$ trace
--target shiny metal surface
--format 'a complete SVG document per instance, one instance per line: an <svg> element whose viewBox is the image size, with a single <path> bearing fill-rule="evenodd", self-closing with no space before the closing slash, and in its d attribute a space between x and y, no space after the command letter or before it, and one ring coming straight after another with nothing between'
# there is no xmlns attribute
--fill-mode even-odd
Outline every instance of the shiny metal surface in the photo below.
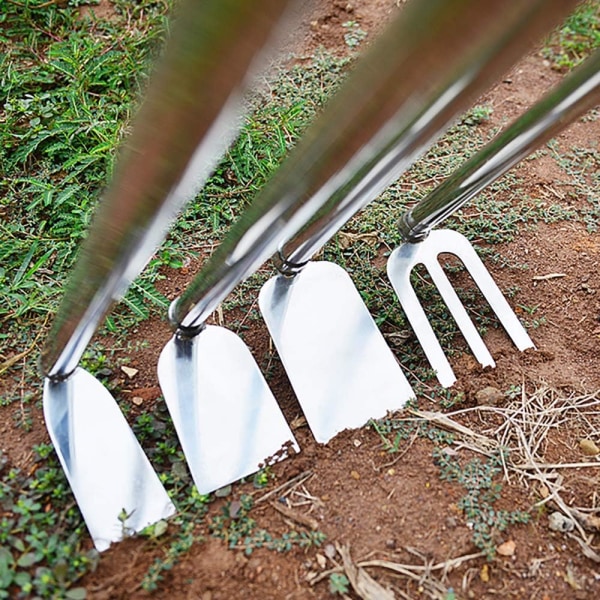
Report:
<svg viewBox="0 0 600 600"><path fill-rule="evenodd" d="M353 71L320 115L308 129L280 168L224 238L203 269L173 307L171 318L177 327L193 330L202 324L229 292L277 251L278 245L290 239L291 252L285 244L282 249L284 259L295 265L304 263L353 215L381 192L408 167L463 110L533 44L576 5L576 0L488 0L484 11L478 0L421 0L409 3L357 62Z"/></svg>
<svg viewBox="0 0 600 600"><path fill-rule="evenodd" d="M600 50L596 52L533 106L460 167L425 198L401 217L400 228L403 239L411 243L415 243L425 238L433 228L459 209L469 200L539 146L600 102Z"/></svg>
<svg viewBox="0 0 600 600"><path fill-rule="evenodd" d="M350 280L327 279L325 265L319 266L324 276L311 276L315 269L308 261L355 213L371 201L415 161L456 116L524 51L567 5L538 2L487 3L485 12L477 2L431 2L412 4L372 47L310 132L307 143L300 142L283 169L290 168L291 177L303 176L298 190L315 205L322 204L305 226L280 246L277 267L284 275L265 285L259 305L308 423L318 440L326 441L342 429L363 424L370 417L380 416L401 405L414 394L395 361L383 360L382 355L390 352L377 328L369 320L367 310ZM377 382L395 381L397 386L375 396L382 402L366 401L366 391ZM338 403L336 387L343 391L343 401ZM357 364L370 367L372 374L358 368Z"/></svg>
<svg viewBox="0 0 600 600"><path fill-rule="evenodd" d="M535 346L474 250L464 237L453 231L430 231L434 227L455 212L479 192L502 175L520 160L600 101L600 51L596 51L577 69L458 169L430 194L402 216L400 220L400 231L406 243L391 254L388 265L388 274L406 314L443 386L450 386L456 379L442 349L410 284L410 272L419 262L425 265L470 347L482 366L494 366L494 361L436 259L438 255L445 252L456 254L462 260L516 346L521 350Z"/></svg>
<svg viewBox="0 0 600 600"><path fill-rule="evenodd" d="M477 0L423 0L410 3L369 49L339 91L261 192L230 230L202 270L170 309L170 319L181 335L193 336L227 295L277 250L278 244L291 238L314 217L311 227L304 231L311 243L307 248L302 237L291 242L302 255L301 259L283 252L284 259L304 263L342 224L404 171L473 99L575 4L570 0L492 0L483 12ZM390 365L394 375L380 376L382 381L394 381L396 388L373 397L386 399L384 412L400 405L413 395L397 365L381 357L384 352L375 351L372 362L353 352L380 346L381 336L368 322L366 308L342 297L340 302L357 308L349 317L356 322L343 325L355 336L344 345L345 351L326 364L333 352L322 354L318 379L309 369L298 369L296 379L307 378L307 382L295 388L317 394L314 399L299 399L308 406L307 420L314 412L308 405L319 406L324 420L310 425L322 441L340 430L334 419L339 418L344 427L359 426L379 412L379 406L360 407L365 397L353 396L353 406L334 403L330 381L337 383L353 379L347 375L357 365L371 365L373 369L368 386L373 387L383 366L375 370L375 365ZM323 332L329 319L321 319L321 304L314 313L298 311L299 323L292 329L307 332L316 321ZM291 343L280 347L280 355L286 350L309 361L318 349L305 345L313 339L296 340L300 348L295 352ZM323 394L319 389L328 391L331 408L322 404ZM337 341L322 336L320 347ZM286 368L296 363L281 356ZM338 410L347 410L349 417L343 420ZM325 314L340 314L339 306ZM346 293L357 295L350 285ZM366 391L357 383L355 389Z"/></svg>
<svg viewBox="0 0 600 600"><path fill-rule="evenodd" d="M250 352L238 337L223 328L205 327L204 321L242 277L235 261L210 259L199 275L201 281L210 280L210 289L198 289L194 282L179 300L171 305L169 315L177 331L161 354L158 370L161 387L188 464L198 490L207 493L257 471L268 457L286 458L287 453L281 449L286 445L299 451L293 435ZM253 1L227 0L228 10L235 12L235 31L229 31L228 44L224 44L225 60L233 61L231 68L238 73L249 66L258 41L265 43L267 34L288 4L296 4L288 0L270 0L261 3L259 11ZM256 220L264 219L280 209L276 207L252 214L254 220L242 217L252 230L257 226ZM252 246L237 248L245 260L255 261L257 249ZM192 315L194 303L208 299L212 310ZM221 130L222 139L212 139L213 147L220 148L229 138L227 130ZM219 77L228 82L231 78L226 64L220 64ZM190 290L196 291L192 305L185 300L193 295ZM245 48L243 57L237 54ZM206 92L210 96L213 91L208 88Z"/></svg>
<svg viewBox="0 0 600 600"><path fill-rule="evenodd" d="M318 182L323 188L313 187L313 193L327 193L327 200L307 225L281 246L280 253L284 260L284 267L303 265L352 217L387 188L432 144L458 114L463 111L541 36L549 30L552 22L575 6L574 2L520 1L486 2L484 11L481 2L443 1L415 3L410 18L421 12L414 22L402 20L410 6L404 7L398 22L404 27L387 30L396 38L379 40L354 71L354 86L345 86L333 101L330 114L323 113L321 120L324 131L321 143L330 135L336 143L333 148L337 154L329 162L338 169L330 180ZM339 128L336 139L324 128L336 122ZM353 111L355 120L349 123L344 121Z"/></svg>
<svg viewBox="0 0 600 600"><path fill-rule="evenodd" d="M297 443L250 351L238 336L222 327L206 326L199 334L190 338L178 334L170 340L161 353L158 365L158 376L168 408L174 423L195 484L200 493L208 493L256 472L263 466L276 462L299 450Z"/></svg>
<svg viewBox="0 0 600 600"><path fill-rule="evenodd" d="M167 233L168 227L185 203L191 200L204 183L237 133L240 124L241 94L273 36L291 0L262 0L260 11L253 0L184 0L179 3L165 55L152 77L139 112L134 120L131 133L121 148L113 178L100 203L42 353L42 368L45 375L55 379L65 378L75 369L84 350L112 303L122 296L133 279L137 276Z"/></svg>
<svg viewBox="0 0 600 600"><path fill-rule="evenodd" d="M44 414L50 437L96 548L100 551L107 549L111 544L143 529L150 524L173 515L175 508L115 401L103 385L83 369L78 368L67 380L54 382L46 377L44 385Z"/></svg>
<svg viewBox="0 0 600 600"><path fill-rule="evenodd" d="M511 338L520 351L535 346L469 241L463 235L451 230L433 230L424 241L415 244L407 243L393 251L388 261L387 269L389 278L407 317L441 385L449 388L456 380L454 373L417 297L410 282L410 273L417 264L423 264L430 274L433 281L469 346L482 366L495 366L493 359L469 316L440 265L437 257L442 253L452 253L461 260Z"/></svg>
<svg viewBox="0 0 600 600"><path fill-rule="evenodd" d="M259 11L252 0L184 0L177 5L177 15L163 60L154 74L128 138L120 152L113 180L103 196L42 353L41 367L46 376L43 402L47 428L97 548L101 550L124 535L118 517L123 509L129 516L123 526L134 532L172 513L174 508L113 399L94 378L76 365L111 303L120 297L166 235L167 228L182 206L194 196L213 169L237 131L241 92L288 5L288 0L263 0Z"/></svg>
<svg viewBox="0 0 600 600"><path fill-rule="evenodd" d="M294 277L278 276L268 281L262 288L259 298L260 308L311 430L318 442L325 443L342 430L363 426L369 419L384 417L388 411L400 409L415 395L350 278L342 268L327 262L311 262Z"/></svg>

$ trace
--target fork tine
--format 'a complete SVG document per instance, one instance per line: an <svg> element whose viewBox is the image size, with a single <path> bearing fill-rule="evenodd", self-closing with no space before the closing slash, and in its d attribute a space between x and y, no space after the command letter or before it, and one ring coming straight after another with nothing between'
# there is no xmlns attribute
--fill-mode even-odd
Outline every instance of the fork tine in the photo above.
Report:
<svg viewBox="0 0 600 600"><path fill-rule="evenodd" d="M431 366L434 371L440 384L444 387L451 387L456 380L454 373L438 339L428 320L421 304L410 282L410 273L415 266L427 260L427 253L428 247L422 243L414 244L407 243L402 245L392 252L387 265L388 277L393 286L400 303Z"/></svg>
<svg viewBox="0 0 600 600"><path fill-rule="evenodd" d="M431 234L429 238L422 243L431 245L433 252L425 266L463 336L480 364L484 367L495 367L495 363L483 340L439 262L437 257L440 253L449 252L462 259L454 246L439 245L435 242L444 242L439 236Z"/></svg>
<svg viewBox="0 0 600 600"><path fill-rule="evenodd" d="M520 351L535 347L528 334L467 238L457 232L450 230L433 230L426 239L417 243L405 243L392 253L388 262L388 276L404 311L441 385L445 387L451 386L457 379L432 328L410 282L410 273L419 264L424 265L458 327L474 355L483 367L495 367L495 363L486 345L439 262L438 256L443 253L453 254L462 262L512 340Z"/></svg>
<svg viewBox="0 0 600 600"><path fill-rule="evenodd" d="M454 248L453 253L459 257L491 307L496 314L500 322L515 345L521 351L535 347L533 342L475 250L467 239L461 234L455 231L447 230L438 230L431 233L441 238L441 234L446 238L443 242L444 247Z"/></svg>
<svg viewBox="0 0 600 600"><path fill-rule="evenodd" d="M600 50L588 58L582 65L458 169L431 193L402 215L399 226L404 244L393 252L388 263L388 276L420 341L423 337L424 350L432 366L441 364L439 357L439 343L431 339L431 329L410 285L410 272L415 265L421 263L425 265L472 350L484 366L493 366L493 360L461 303L437 259L438 254L445 252L454 254L461 260L509 336L520 351L536 347L468 240L457 232L446 230L431 231L439 224L542 143L555 135L568 124L597 104L600 94ZM424 343L433 344L429 352Z"/></svg>

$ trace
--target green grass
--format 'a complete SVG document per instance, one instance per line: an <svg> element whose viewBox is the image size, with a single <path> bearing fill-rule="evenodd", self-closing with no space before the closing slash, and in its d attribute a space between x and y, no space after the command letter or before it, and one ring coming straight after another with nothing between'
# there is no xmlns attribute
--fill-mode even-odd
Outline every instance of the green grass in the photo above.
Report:
<svg viewBox="0 0 600 600"><path fill-rule="evenodd" d="M581 4L565 22L546 42L543 53L551 62L554 68L558 70L569 70L581 63L587 55L600 46L600 6L596 0L587 0Z"/></svg>
<svg viewBox="0 0 600 600"><path fill-rule="evenodd" d="M0 159L4 166L0 200L0 289L5 300L0 306L0 323L4 332L0 342L0 356L9 357L23 347L18 331L43 324L46 318L52 315L101 191L109 179L116 151L145 80L150 58L158 53L166 29L163 3L145 2L130 9L129 3L117 3L116 19L108 22L81 20L75 8L61 9L54 5L38 10L32 2L27 11L12 3L3 18L1 59L6 68L0 99L3 105ZM237 144L230 151L195 202L190 205L163 246L106 323L112 334L158 312L166 312L167 301L154 287L163 266L179 268L186 258L196 258L187 248L220 236L268 178L320 104L339 82L344 63L322 56L312 69L295 69L280 75L277 88L258 90L249 101L253 108Z"/></svg>
<svg viewBox="0 0 600 600"><path fill-rule="evenodd" d="M0 307L0 322L5 332L16 326L20 328L38 326L53 312L80 242L85 235L95 203L111 172L114 154L146 76L145 66L156 53L165 34L165 6L147 2L131 7L126 2L117 2L114 22L80 18L77 7L60 8L57 4L29 2L25 4L6 2L1 19L0 56L2 121L0 159L4 167L1 181L0 209L3 217L0 240L0 286L5 300ZM137 295L146 295L142 283ZM11 348L0 348L6 356Z"/></svg>
<svg viewBox="0 0 600 600"><path fill-rule="evenodd" d="M147 80L152 61L159 53L168 28L166 18L170 2L114 0L115 11L110 20L81 17L79 0L58 3L41 0L0 0L0 319L0 375L6 383L0 404L14 426L26 432L41 401L41 383L35 360L99 198L111 174L117 150ZM147 268L105 324L106 341L92 343L82 363L99 378L109 380L119 349L129 355L127 329L150 317L164 316L168 302L155 287L167 268L181 268L187 260L198 260L199 249L216 243L276 168L309 121L342 80L348 62L322 54L311 64L274 72L267 83L249 97L250 112L240 136L199 196L191 203ZM36 447L34 469L24 472L0 457L0 597L83 598L80 578L97 564L98 554L86 550L87 533L51 446ZM398 182L346 227L350 232L378 234L375 246L360 238L349 246L334 238L324 254L349 270L377 323L386 334L407 330L406 321L381 267L374 266L374 258L400 244L396 223L401 211L428 192L485 141L480 124L490 117L491 106L476 106ZM588 200L584 209L552 207L531 196L516 177L510 175L495 184L452 220L452 226L485 242L489 259L501 261L493 247L541 221L581 219L594 231L598 215L598 152L577 148L559 156L551 143L547 150L559 160L569 184ZM205 522L212 499L195 493L167 411L160 405L131 418L135 432L181 510L176 518L145 533L159 556L140 584L147 590L159 589L165 573L195 544L203 541L196 524ZM550 39L544 52L557 68L569 68L598 44L598 6L589 2ZM255 525L249 505L243 519L233 522L225 512L212 519L208 531L247 551L260 546L278 550L320 543L320 537L274 536ZM424 280L418 283L434 315L436 330L451 353L462 350L454 328L433 288ZM397 350L404 365L419 382L432 378L414 338ZM260 273L244 284L228 299L226 308L250 309L266 273ZM348 22L346 45L361 45L365 33L353 22ZM478 306L477 320L483 328L495 325L492 317ZM447 406L462 402L460 397L443 392L437 400ZM402 443L404 433L390 429L390 450ZM468 306L475 306L469 289L458 289Z"/></svg>

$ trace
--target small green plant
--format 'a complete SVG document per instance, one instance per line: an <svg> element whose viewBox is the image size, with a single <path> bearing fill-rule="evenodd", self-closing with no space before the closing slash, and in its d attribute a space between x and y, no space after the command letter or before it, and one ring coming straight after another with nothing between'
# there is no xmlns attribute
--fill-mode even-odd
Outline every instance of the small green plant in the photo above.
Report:
<svg viewBox="0 0 600 600"><path fill-rule="evenodd" d="M202 543L203 537L198 528L205 518L212 500L212 496L199 493L196 487L191 484L191 478L185 466L185 461L181 453L174 454L167 452L168 460L163 461L165 469L160 474L160 478L178 506L178 513L168 521L160 521L147 528L141 533L162 549L162 553L156 558L142 578L140 584L143 589L149 592L158 590L166 572L172 569L183 557L195 543ZM171 436L168 427L163 430L163 435ZM155 453L154 459L159 458ZM170 469L166 467L170 464Z"/></svg>
<svg viewBox="0 0 600 600"><path fill-rule="evenodd" d="M463 403L465 399L465 394L461 391L456 391L446 388L441 391L439 402L441 408L448 409L455 407Z"/></svg>
<svg viewBox="0 0 600 600"><path fill-rule="evenodd" d="M259 489L265 487L269 482L272 477L272 473L270 467L265 467L257 472L253 477L253 483L255 487Z"/></svg>
<svg viewBox="0 0 600 600"><path fill-rule="evenodd" d="M495 536L506 529L509 525L528 522L530 518L529 513L519 510L513 511L502 510L494 508L494 504L501 496L502 485L495 481L495 477L501 473L501 458L499 454L484 461L477 458L462 464L457 460L452 458L445 452L436 448L434 452L434 458L439 466L441 479L447 481L455 481L464 487L467 493L458 503L458 507L463 510L468 525L473 531L473 541L476 546L485 553L488 560L492 561L496 554L496 547Z"/></svg>
<svg viewBox="0 0 600 600"><path fill-rule="evenodd" d="M81 547L81 540L85 530L80 514L74 506L71 494L62 471L54 457L52 447L44 444L36 447L36 468L27 474L10 467L0 454L0 510L0 598L64 598L74 600L85 598L85 590L74 585L86 572L97 564L99 554L95 551L84 551Z"/></svg>
<svg viewBox="0 0 600 600"><path fill-rule="evenodd" d="M329 577L329 590L331 594L338 595L346 595L349 591L349 587L350 583L348 579L345 574L341 573L332 573Z"/></svg>
<svg viewBox="0 0 600 600"><path fill-rule="evenodd" d="M239 499L227 503L222 509L221 514L212 518L208 525L212 536L225 540L230 548L243 550L246 555L250 555L256 548L263 548L280 552L286 552L295 547L307 548L314 546L319 546L325 541L325 535L318 531L298 531L294 530L284 533L278 537L274 536L264 529L259 528L256 522L249 514L253 504L252 496L242 495Z"/></svg>
<svg viewBox="0 0 600 600"><path fill-rule="evenodd" d="M438 445L443 446L451 444L454 440L454 436L450 433L439 428L422 419L383 419L370 421L370 426L373 427L380 437L384 448L390 453L394 453L401 450L401 442L409 439L414 436L422 438L428 439ZM390 440L389 436L393 434L393 438Z"/></svg>
<svg viewBox="0 0 600 600"><path fill-rule="evenodd" d="M534 316L537 312L539 308L539 305L533 306L528 306L517 304L518 308L527 316L523 320L525 326L532 329L535 329L546 323L546 318L543 316Z"/></svg>
<svg viewBox="0 0 600 600"><path fill-rule="evenodd" d="M143 577L140 585L145 591L152 592L156 591L164 577L164 572L172 569L181 558L192 546L195 542L201 539L194 532L195 524L191 521L186 521L180 528L176 538L169 545L162 556L156 559Z"/></svg>
<svg viewBox="0 0 600 600"><path fill-rule="evenodd" d="M514 384L510 386L509 386L508 390L505 393L506 397L510 400L515 400L515 399L520 397L522 393L522 386Z"/></svg>
<svg viewBox="0 0 600 600"><path fill-rule="evenodd" d="M93 375L97 377L102 376L106 377L112 375L113 372L110 366L110 357L101 345L95 344L86 350L80 362L81 366Z"/></svg>
<svg viewBox="0 0 600 600"><path fill-rule="evenodd" d="M358 47L367 36L367 32L361 29L359 24L355 21L347 21L342 24L343 27L347 29L347 31L344 35L344 39L347 46L354 48Z"/></svg>
<svg viewBox="0 0 600 600"><path fill-rule="evenodd" d="M484 122L489 120L493 112L493 108L488 105L477 105L469 110L462 118L462 124L473 127L478 125Z"/></svg>

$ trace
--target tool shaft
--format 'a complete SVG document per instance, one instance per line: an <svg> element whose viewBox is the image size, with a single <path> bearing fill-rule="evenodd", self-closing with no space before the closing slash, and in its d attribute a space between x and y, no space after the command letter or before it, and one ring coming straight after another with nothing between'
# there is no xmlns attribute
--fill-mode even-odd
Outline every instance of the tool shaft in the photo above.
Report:
<svg viewBox="0 0 600 600"><path fill-rule="evenodd" d="M600 51L596 51L576 70L548 93L543 98L496 137L409 211L403 214L400 221L400 231L405 242L416 243L425 239L432 229L459 209L469 200L526 156L569 124L600 102Z"/></svg>
<svg viewBox="0 0 600 600"><path fill-rule="evenodd" d="M171 307L170 317L174 325L193 334L233 288L276 252L279 246L285 268L304 264L350 218L379 194L413 162L469 103L517 60L543 34L560 21L576 4L576 0L489 0L483 11L478 0L416 0L408 5L366 52L340 90L241 218L236 222L195 280Z"/></svg>
<svg viewBox="0 0 600 600"><path fill-rule="evenodd" d="M195 195L210 174L235 134L241 88L289 3L289 0L262 0L259 11L254 0L185 0L178 5L173 30L165 56L151 82L129 136L121 150L114 177L102 199L88 236L84 243L42 355L41 365L45 376L63 380L73 372L93 334L114 301L119 298L142 269L166 234L169 225L185 203Z"/></svg>

